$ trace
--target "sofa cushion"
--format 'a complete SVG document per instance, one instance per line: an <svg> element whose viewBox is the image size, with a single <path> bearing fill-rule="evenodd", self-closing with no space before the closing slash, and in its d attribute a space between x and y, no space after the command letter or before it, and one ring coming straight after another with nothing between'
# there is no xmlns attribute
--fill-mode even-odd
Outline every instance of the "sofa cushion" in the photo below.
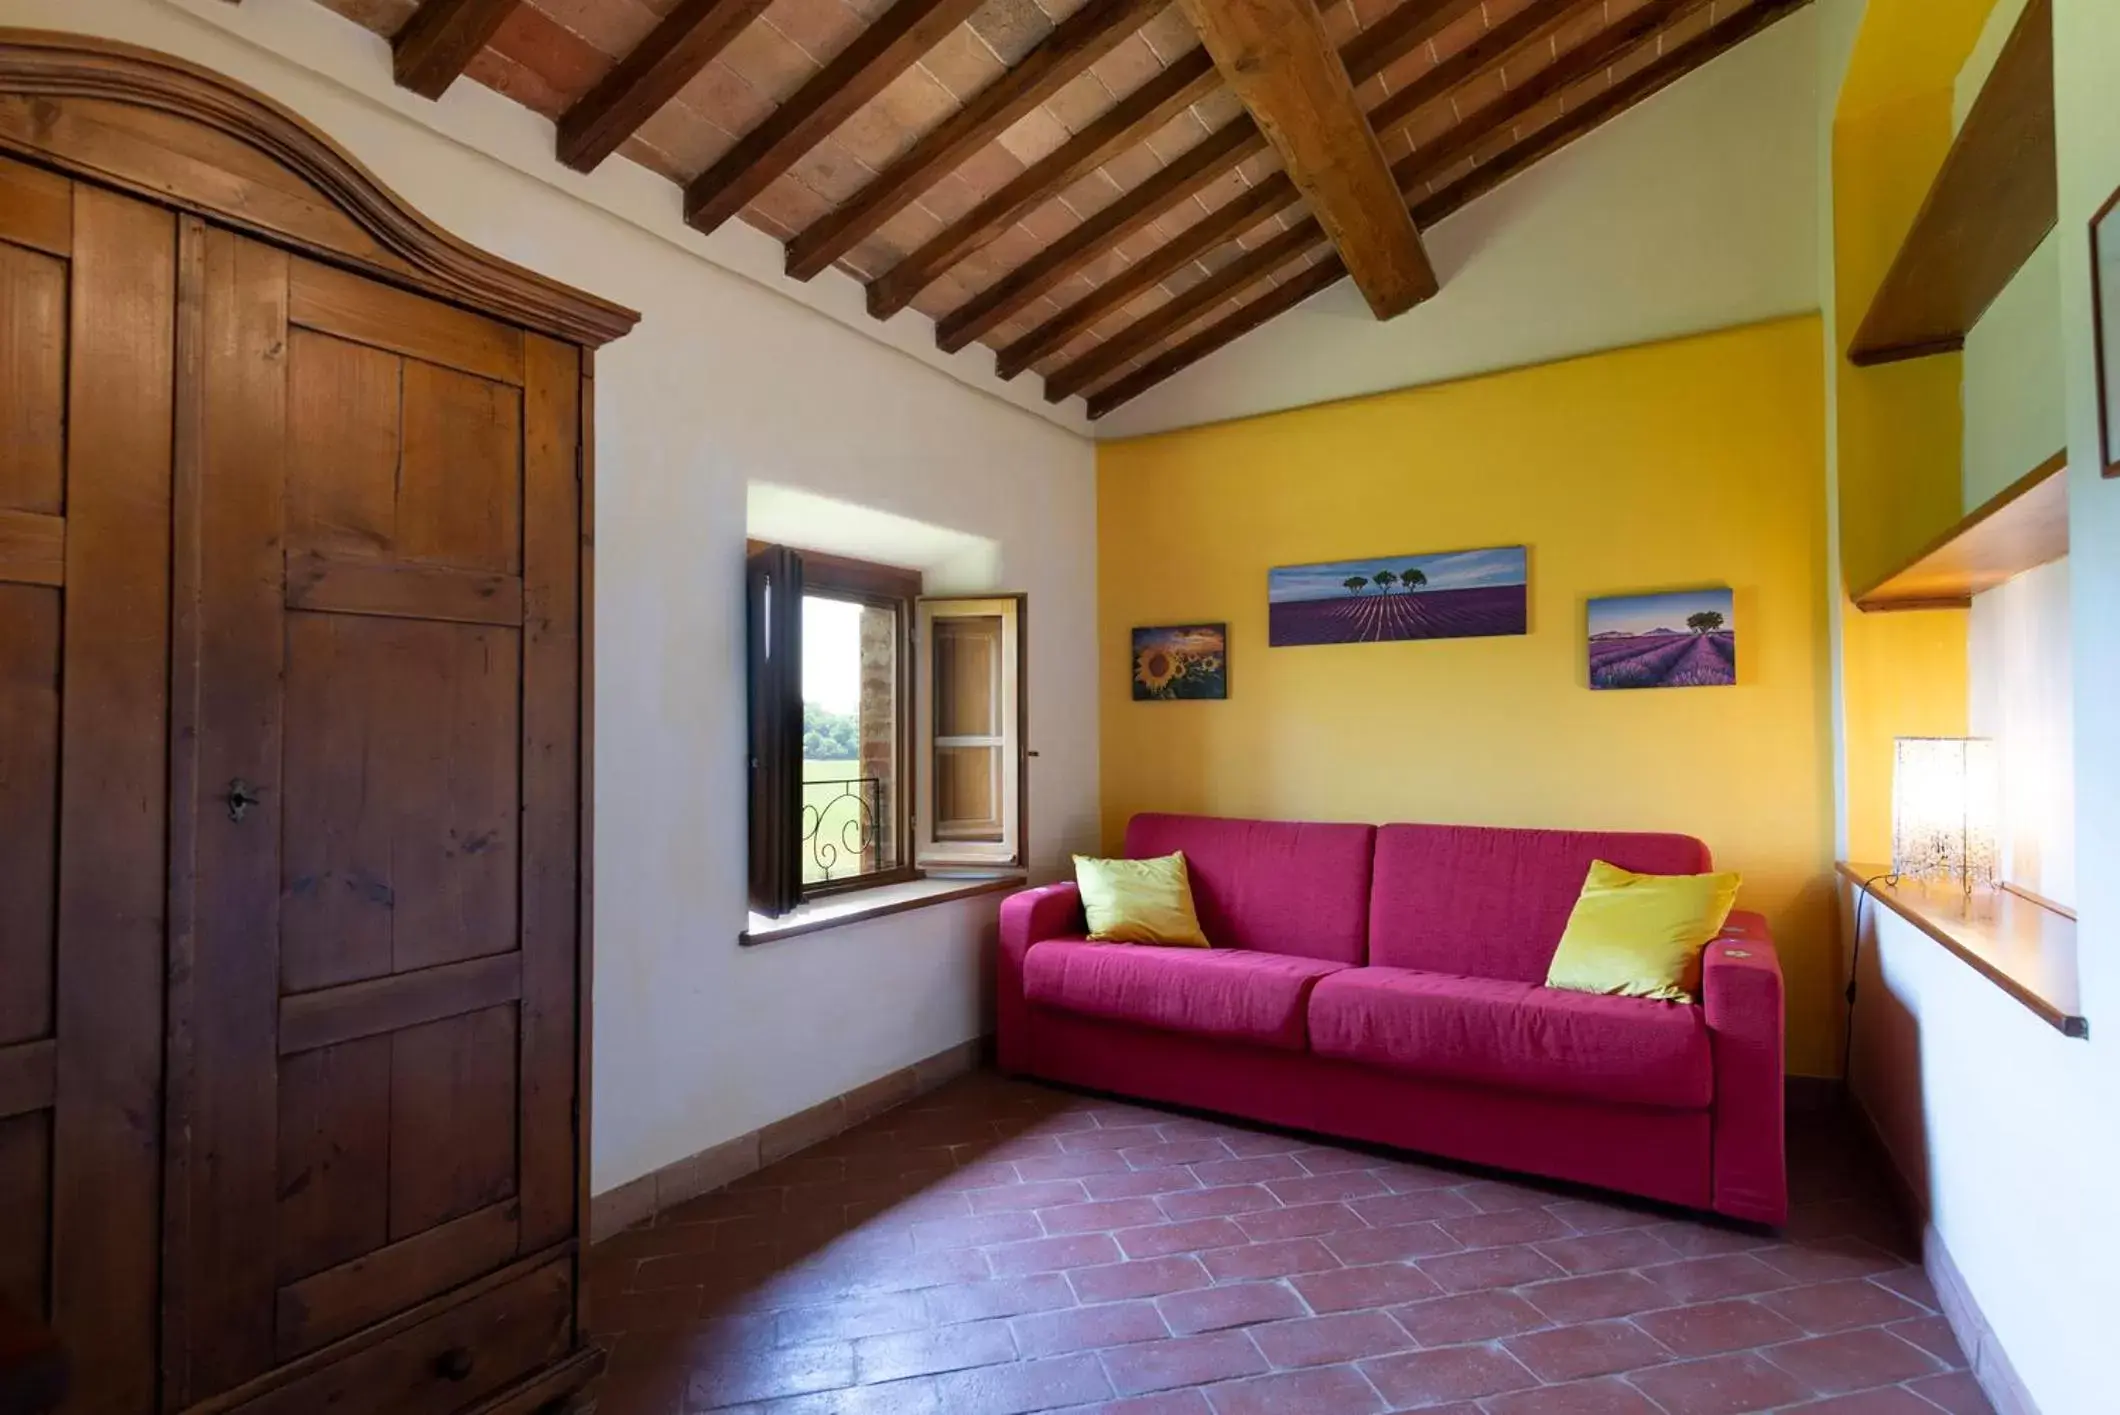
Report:
<svg viewBox="0 0 2120 1415"><path fill-rule="evenodd" d="M1300 1051L1306 1046L1306 1003L1316 982L1344 966L1333 962L1256 951L1181 949L1097 943L1079 940L1045 940L1031 947L1024 960L1024 992L1033 1004L1135 1025Z"/></svg>
<svg viewBox="0 0 2120 1415"><path fill-rule="evenodd" d="M1713 1095L1710 1043L1701 1008L1679 1004L1551 990L1538 985L1393 968L1345 969L1317 983L1310 1002L1310 1047L1320 1055L1390 1070L1515 1090L1673 1108L1706 1108Z"/></svg>
<svg viewBox="0 0 2120 1415"><path fill-rule="evenodd" d="M1663 875L1701 874L1713 868L1706 846L1694 838L1679 835L1532 830L1397 824L1378 830L1370 908L1369 964L1539 984L1543 981L1593 860L1602 859L1633 872Z"/></svg>
<svg viewBox="0 0 2120 1415"><path fill-rule="evenodd" d="M1354 964L1364 962L1369 930L1370 868L1376 832L1373 826L1263 821L1142 813L1128 823L1124 853L1133 859L1185 853L1197 913L1206 936L1215 947L1304 956Z"/></svg>

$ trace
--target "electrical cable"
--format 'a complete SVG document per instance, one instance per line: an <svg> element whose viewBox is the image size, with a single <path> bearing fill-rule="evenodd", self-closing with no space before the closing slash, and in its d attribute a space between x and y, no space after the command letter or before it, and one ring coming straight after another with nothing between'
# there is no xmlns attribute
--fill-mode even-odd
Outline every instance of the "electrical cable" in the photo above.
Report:
<svg viewBox="0 0 2120 1415"><path fill-rule="evenodd" d="M1896 885L1899 876L1896 871L1887 871L1863 882L1860 887L1854 913L1854 934L1850 970L1844 993L1847 1010L1844 1032L1843 1057L1843 1092L1852 1099L1853 1059L1853 1037L1863 934L1863 907L1870 899L1875 886L1881 882Z"/></svg>

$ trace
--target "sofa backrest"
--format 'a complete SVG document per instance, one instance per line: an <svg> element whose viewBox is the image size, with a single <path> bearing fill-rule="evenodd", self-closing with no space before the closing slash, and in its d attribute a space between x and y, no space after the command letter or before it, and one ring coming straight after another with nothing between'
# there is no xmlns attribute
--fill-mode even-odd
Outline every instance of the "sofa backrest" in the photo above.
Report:
<svg viewBox="0 0 2120 1415"><path fill-rule="evenodd" d="M1664 834L1507 829L1393 823L1378 830L1371 899L1369 962L1375 965L1533 983L1543 982L1592 860L1601 859L1633 871L1658 874L1699 874L1713 868L1707 846L1692 837Z"/></svg>
<svg viewBox="0 0 2120 1415"><path fill-rule="evenodd" d="M1198 916L1210 944L1357 964L1363 963L1369 932L1370 875L1376 828L1370 825L1279 822L1163 814L1140 814L1129 822L1124 853L1131 859L1185 853Z"/></svg>

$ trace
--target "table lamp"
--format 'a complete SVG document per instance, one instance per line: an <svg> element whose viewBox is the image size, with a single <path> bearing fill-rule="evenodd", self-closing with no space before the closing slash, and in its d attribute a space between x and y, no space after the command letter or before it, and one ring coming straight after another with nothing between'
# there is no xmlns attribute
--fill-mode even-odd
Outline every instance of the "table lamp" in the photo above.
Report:
<svg viewBox="0 0 2120 1415"><path fill-rule="evenodd" d="M1929 883L1956 883L1967 893L1998 883L1999 775L1995 743L1988 738L1897 738L1893 793L1892 872L1897 876Z"/></svg>

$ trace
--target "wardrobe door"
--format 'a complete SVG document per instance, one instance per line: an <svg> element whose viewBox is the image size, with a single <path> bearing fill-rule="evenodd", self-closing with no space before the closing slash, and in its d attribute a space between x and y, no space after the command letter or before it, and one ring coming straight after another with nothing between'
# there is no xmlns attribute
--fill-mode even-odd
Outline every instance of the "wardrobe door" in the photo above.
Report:
<svg viewBox="0 0 2120 1415"><path fill-rule="evenodd" d="M169 488L175 221L163 211L0 158L0 1297L54 1325L75 1357L71 1411L131 1415L153 1404L161 1028Z"/></svg>
<svg viewBox="0 0 2120 1415"><path fill-rule="evenodd" d="M177 453L174 774L168 1402L175 1409L222 1392L571 1236L575 1228L578 350L191 222L182 246L188 322ZM480 1386L514 1375L479 1366Z"/></svg>

